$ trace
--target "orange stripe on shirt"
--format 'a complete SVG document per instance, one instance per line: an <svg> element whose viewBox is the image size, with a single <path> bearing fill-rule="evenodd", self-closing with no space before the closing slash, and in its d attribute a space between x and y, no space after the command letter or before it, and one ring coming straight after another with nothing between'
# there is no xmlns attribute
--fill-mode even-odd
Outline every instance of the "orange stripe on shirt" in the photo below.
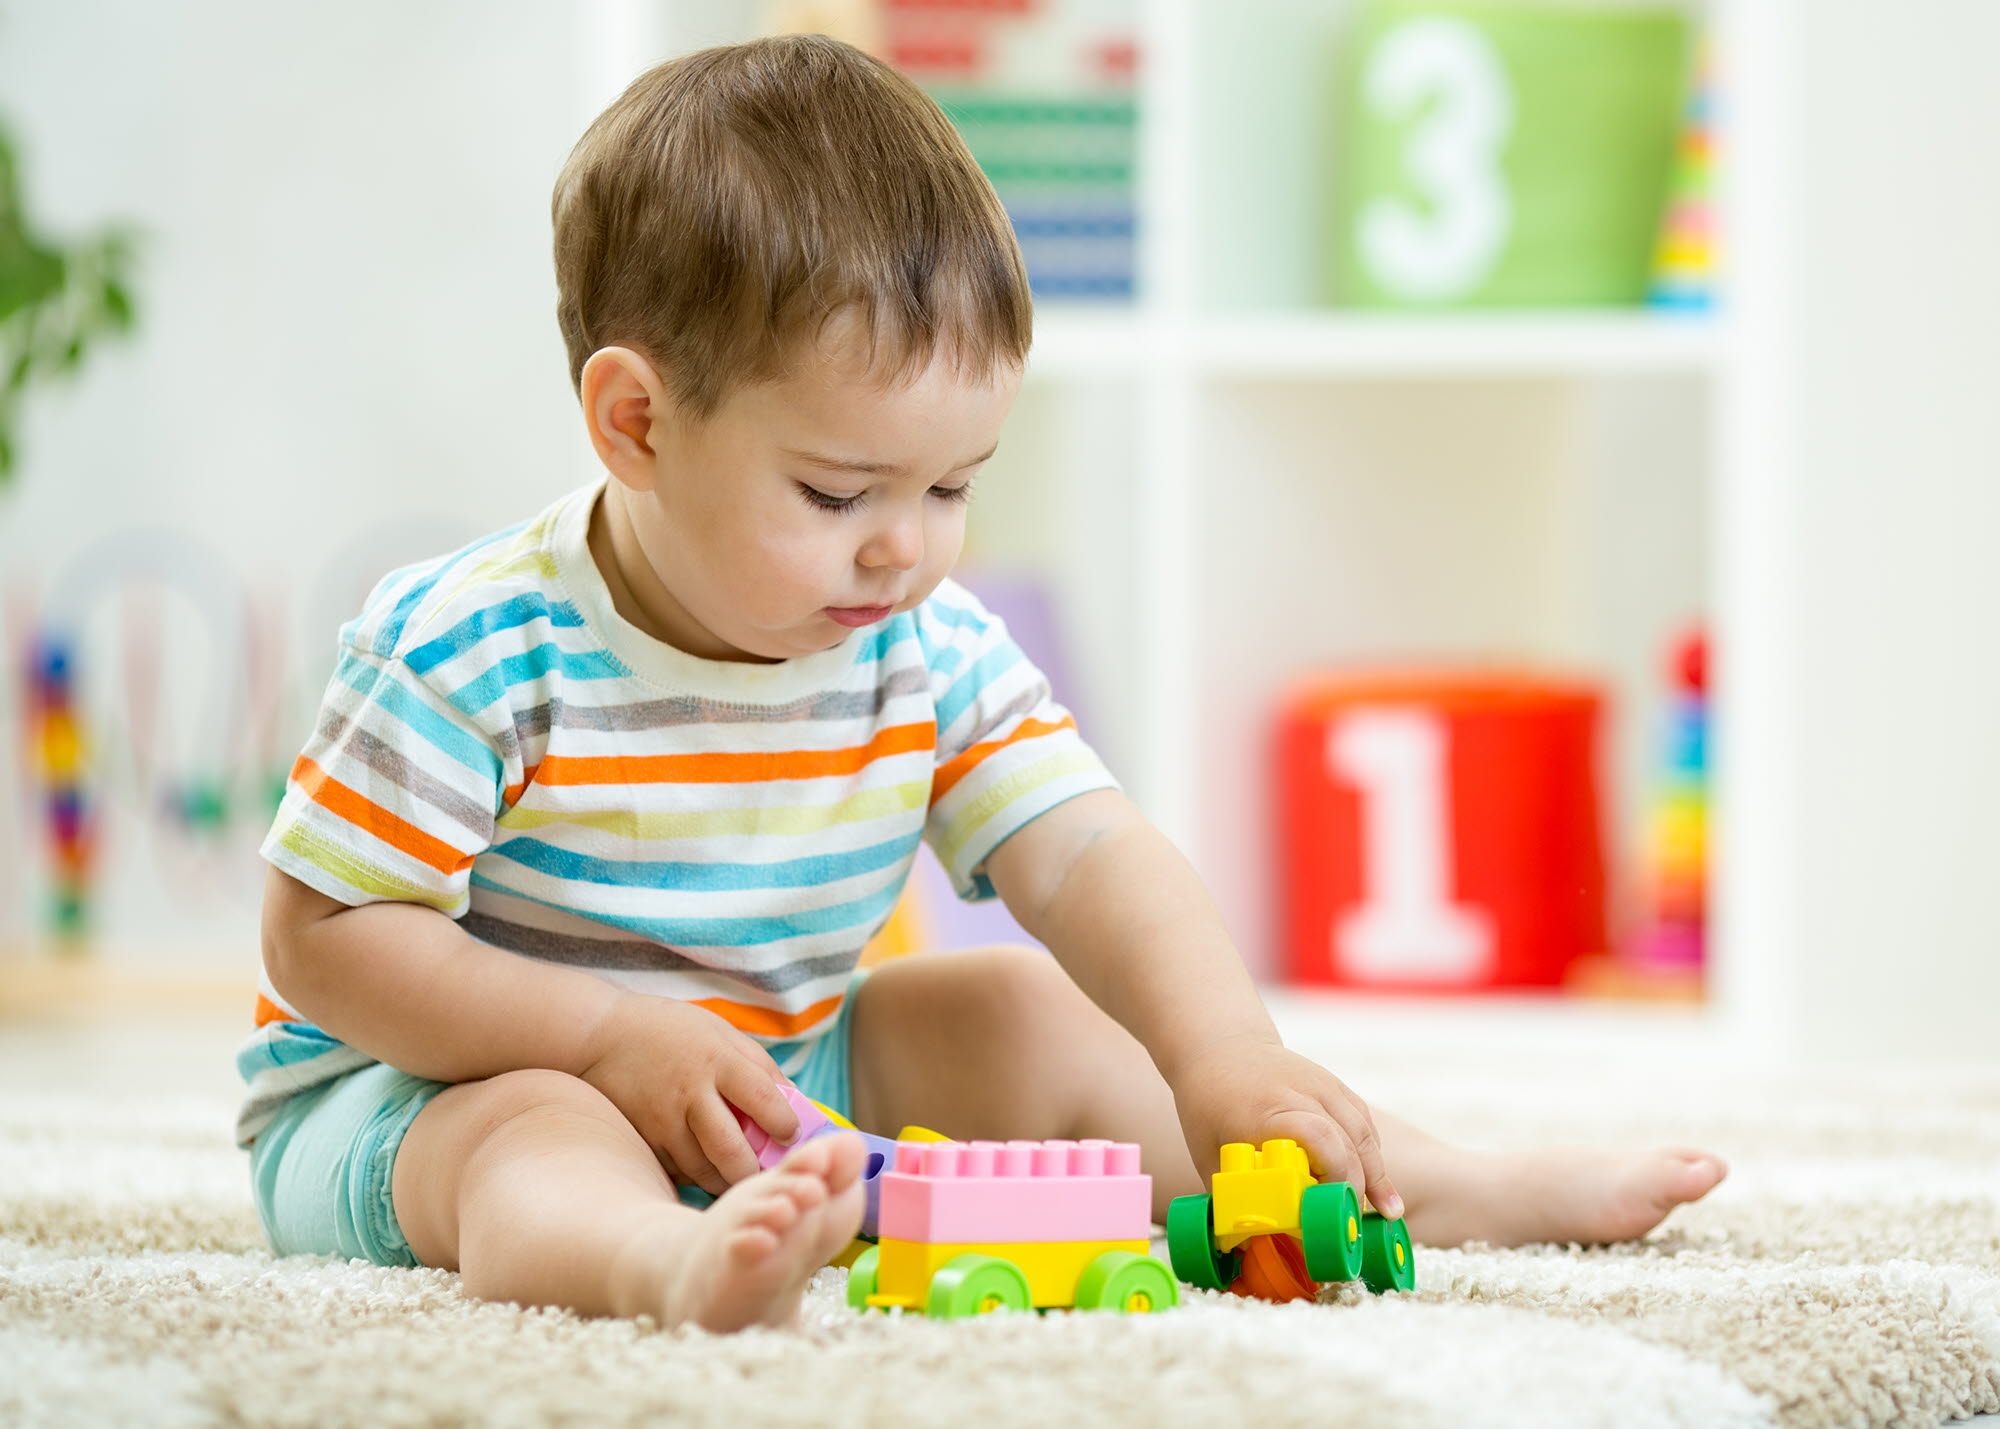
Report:
<svg viewBox="0 0 2000 1429"><path fill-rule="evenodd" d="M539 765L525 769L523 781L506 787L503 792L503 802L509 808L515 807L528 786L536 781Z"/></svg>
<svg viewBox="0 0 2000 1429"><path fill-rule="evenodd" d="M1066 717L1059 722L1051 724L1026 717L1005 739L983 742L971 746L938 769L934 775L930 803L933 807L948 794L957 783L987 758L1001 749L1017 742L1075 728L1074 717Z"/></svg>
<svg viewBox="0 0 2000 1429"><path fill-rule="evenodd" d="M715 753L645 756L546 756L538 767L537 783L563 785L662 783L742 783L852 774L881 758L935 747L935 723L923 722L883 728L867 745L827 750Z"/></svg>
<svg viewBox="0 0 2000 1429"><path fill-rule="evenodd" d="M255 1000L255 1026L260 1028L274 1021L300 1021L297 1015L286 1010L269 999L260 992Z"/></svg>
<svg viewBox="0 0 2000 1429"><path fill-rule="evenodd" d="M792 1036L822 1020L838 1008L846 995L843 991L793 1014L785 1014L766 1008L733 1002L722 998L692 999L691 1004L715 1013L740 1031L769 1036Z"/></svg>
<svg viewBox="0 0 2000 1429"><path fill-rule="evenodd" d="M427 833L336 780L305 755L298 756L290 777L316 802L356 827L363 829L447 876L469 867L475 859L473 854L461 854L455 847Z"/></svg>

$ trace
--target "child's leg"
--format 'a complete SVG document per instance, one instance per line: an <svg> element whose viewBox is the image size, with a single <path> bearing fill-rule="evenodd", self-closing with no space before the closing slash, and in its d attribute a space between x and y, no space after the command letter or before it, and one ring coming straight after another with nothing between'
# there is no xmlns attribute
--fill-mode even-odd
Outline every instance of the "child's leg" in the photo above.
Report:
<svg viewBox="0 0 2000 1429"><path fill-rule="evenodd" d="M414 1118L395 1157L392 1191L396 1215L412 1251L425 1265L462 1269L464 1290L477 1298L572 1307L585 1315L653 1315L663 1323L694 1322L714 1330L785 1321L794 1315L805 1283L857 1230L862 1210L859 1139L831 1138L801 1146L777 1167L740 1182L705 1212L683 1207L656 1156L619 1110L591 1085L560 1071L523 1070L442 1090Z"/></svg>
<svg viewBox="0 0 2000 1429"><path fill-rule="evenodd" d="M1156 1216L1172 1197L1202 1189L1215 1152L1197 1173L1170 1092L1142 1046L1086 998L1053 960L1031 950L996 948L901 959L876 969L857 994L852 1032L853 1119L867 1130L889 1132L912 1121L960 1138L1100 1137L1140 1142L1145 1167L1154 1178ZM1454 1148L1371 1103L1371 1113L1415 1239L1445 1246L1476 1238L1507 1245L1542 1240L1597 1242L1632 1238L1658 1223L1675 1204L1703 1196L1724 1174L1719 1158L1677 1147L1638 1152L1553 1149L1498 1153Z"/></svg>

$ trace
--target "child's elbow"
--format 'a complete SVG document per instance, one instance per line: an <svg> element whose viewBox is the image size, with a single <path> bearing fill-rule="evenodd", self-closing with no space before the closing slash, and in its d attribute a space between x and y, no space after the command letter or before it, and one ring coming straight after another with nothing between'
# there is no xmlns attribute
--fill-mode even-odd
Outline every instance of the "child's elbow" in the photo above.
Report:
<svg viewBox="0 0 2000 1429"><path fill-rule="evenodd" d="M294 959L304 931L349 906L323 894L276 868L268 867L260 927L263 966L273 983L282 987L287 964Z"/></svg>

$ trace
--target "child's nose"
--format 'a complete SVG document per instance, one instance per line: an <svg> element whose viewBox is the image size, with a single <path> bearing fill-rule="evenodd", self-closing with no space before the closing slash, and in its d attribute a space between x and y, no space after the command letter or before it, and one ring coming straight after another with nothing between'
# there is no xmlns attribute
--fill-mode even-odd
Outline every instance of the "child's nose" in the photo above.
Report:
<svg viewBox="0 0 2000 1429"><path fill-rule="evenodd" d="M873 568L885 567L900 571L914 570L922 561L924 547L922 522L914 520L898 520L875 532L860 553L860 564Z"/></svg>

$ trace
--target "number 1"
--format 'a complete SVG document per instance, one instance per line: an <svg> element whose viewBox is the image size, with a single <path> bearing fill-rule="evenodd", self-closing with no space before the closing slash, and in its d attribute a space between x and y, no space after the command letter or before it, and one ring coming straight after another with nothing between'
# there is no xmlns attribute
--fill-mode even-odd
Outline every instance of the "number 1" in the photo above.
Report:
<svg viewBox="0 0 2000 1429"><path fill-rule="evenodd" d="M1492 920L1481 908L1453 905L1445 726L1423 710L1361 711L1338 720L1328 732L1328 774L1359 787L1363 898L1358 906L1336 917L1332 933L1334 965L1365 980L1434 979L1475 982L1490 972L1495 954Z"/></svg>

